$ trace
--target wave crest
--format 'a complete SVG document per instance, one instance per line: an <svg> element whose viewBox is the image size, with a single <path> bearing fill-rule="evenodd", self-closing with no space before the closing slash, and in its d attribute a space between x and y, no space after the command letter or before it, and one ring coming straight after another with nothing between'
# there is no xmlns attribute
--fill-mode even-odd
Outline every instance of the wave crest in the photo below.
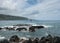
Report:
<svg viewBox="0 0 60 43"><path fill-rule="evenodd" d="M46 28L52 27L54 26L48 25L41 25L44 26Z"/></svg>

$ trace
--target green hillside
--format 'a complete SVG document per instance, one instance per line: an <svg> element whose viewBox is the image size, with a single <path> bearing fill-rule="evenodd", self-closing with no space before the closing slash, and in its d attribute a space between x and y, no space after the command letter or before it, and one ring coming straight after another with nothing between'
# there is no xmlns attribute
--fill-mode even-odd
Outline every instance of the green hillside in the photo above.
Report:
<svg viewBox="0 0 60 43"><path fill-rule="evenodd" d="M0 14L0 20L28 20L28 18L19 16L14 16L8 15Z"/></svg>

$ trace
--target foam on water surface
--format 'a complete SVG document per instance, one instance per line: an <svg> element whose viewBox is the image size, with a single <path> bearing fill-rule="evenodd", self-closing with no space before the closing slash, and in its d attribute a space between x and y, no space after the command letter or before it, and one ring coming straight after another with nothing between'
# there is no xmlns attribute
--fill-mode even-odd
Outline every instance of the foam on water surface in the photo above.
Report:
<svg viewBox="0 0 60 43"><path fill-rule="evenodd" d="M5 39L5 37L2 37L0 34L0 40Z"/></svg>
<svg viewBox="0 0 60 43"><path fill-rule="evenodd" d="M20 37L20 39L28 40L28 38L24 37Z"/></svg>
<svg viewBox="0 0 60 43"><path fill-rule="evenodd" d="M41 25L44 26L46 28L52 27L54 26L48 25Z"/></svg>

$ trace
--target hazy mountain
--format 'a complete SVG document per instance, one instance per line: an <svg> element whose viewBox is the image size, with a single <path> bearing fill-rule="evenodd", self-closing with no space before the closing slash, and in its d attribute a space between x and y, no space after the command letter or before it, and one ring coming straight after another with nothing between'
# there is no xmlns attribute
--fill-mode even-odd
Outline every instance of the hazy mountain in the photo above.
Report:
<svg viewBox="0 0 60 43"><path fill-rule="evenodd" d="M0 20L28 20L28 18L19 16L14 16L8 15L0 14Z"/></svg>

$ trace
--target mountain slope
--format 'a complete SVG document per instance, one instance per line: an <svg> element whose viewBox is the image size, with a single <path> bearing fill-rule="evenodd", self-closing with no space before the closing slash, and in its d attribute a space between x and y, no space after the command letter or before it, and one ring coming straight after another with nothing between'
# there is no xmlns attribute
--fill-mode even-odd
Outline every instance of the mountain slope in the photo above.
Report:
<svg viewBox="0 0 60 43"><path fill-rule="evenodd" d="M18 16L14 16L8 15L0 14L0 20L28 20L28 18Z"/></svg>

